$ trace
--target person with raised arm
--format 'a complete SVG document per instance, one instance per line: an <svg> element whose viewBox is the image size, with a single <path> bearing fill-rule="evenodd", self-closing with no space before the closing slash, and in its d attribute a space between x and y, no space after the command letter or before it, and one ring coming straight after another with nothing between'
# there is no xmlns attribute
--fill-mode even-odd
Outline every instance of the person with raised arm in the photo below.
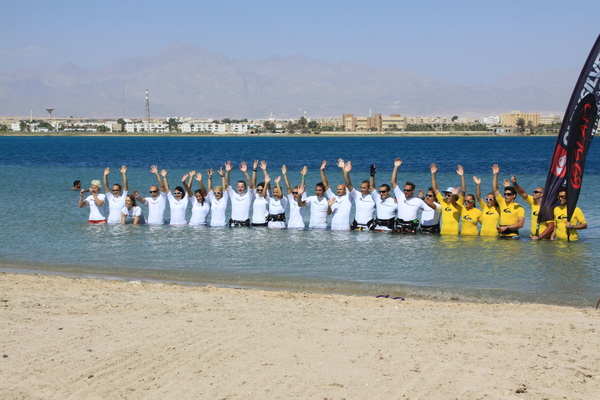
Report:
<svg viewBox="0 0 600 400"><path fill-rule="evenodd" d="M432 188L436 196L436 198L442 207L441 220L441 224L442 224L440 233L443 235L458 235L459 231L459 222L462 211L465 192L466 194L466 183L464 177L464 170L462 166L458 164L456 172L460 177L461 183L461 187L459 188L449 187L441 193L438 187L436 174L439 168L433 162L430 166L430 170L432 182ZM462 193L459 195L459 191Z"/></svg>
<svg viewBox="0 0 600 400"><path fill-rule="evenodd" d="M121 224L127 224L140 225L145 223L144 216L141 207L137 205L134 195L128 194L125 199L125 204L121 212Z"/></svg>
<svg viewBox="0 0 600 400"><path fill-rule="evenodd" d="M396 232L406 234L416 234L419 226L418 212L423 210L428 207L432 210L436 208L432 201L428 203L415 195L415 190L416 186L413 182L407 181L401 191L397 183L398 168L403 164L400 158L394 159L394 165L391 180L391 186L394 192L398 205L397 213L398 217L396 221Z"/></svg>
<svg viewBox="0 0 600 400"><path fill-rule="evenodd" d="M327 229L327 219L329 207L327 197L325 196L326 188L324 182L320 182L315 185L315 195L306 197L304 200L302 195L305 191L304 187L298 188L298 196L297 200L299 207L303 207L307 206L310 210L309 229ZM323 161L321 167L321 177L323 180L323 171L327 163L326 161Z"/></svg>
<svg viewBox="0 0 600 400"><path fill-rule="evenodd" d="M481 208L482 214L480 220L481 225L480 236L494 237L498 236L498 230L497 230L500 218L500 209L493 192L489 192L484 199L481 196L481 179L476 176L473 176L473 180L476 185L476 197Z"/></svg>
<svg viewBox="0 0 600 400"><path fill-rule="evenodd" d="M551 235L554 229L554 220L546 221L538 221L538 215L544 191L544 187L538 187L533 190L531 195L528 194L526 190L517 183L517 177L513 174L511 177L512 186L516 189L517 193L521 196L530 207L531 209L530 220L531 218L530 227L530 237L532 238L537 237L550 238Z"/></svg>
<svg viewBox="0 0 600 400"><path fill-rule="evenodd" d="M258 161L255 160L253 170L253 178L251 179L248 173L246 162L240 162L240 171L244 174L246 181L238 180L235 192L230 183L230 175L232 168L232 164L229 160L225 164L225 180L226 190L231 203L231 217L229 221L230 227L250 227L250 210L256 191L256 172ZM247 181L250 182L250 186L248 189Z"/></svg>
<svg viewBox="0 0 600 400"><path fill-rule="evenodd" d="M516 203L516 189L511 186L504 187L504 197L498 188L498 175L500 171L500 167L495 163L492 167L493 176L492 187L495 197L500 209L500 221L497 230L501 238L519 239L520 238L518 230L523 227L524 221L525 211L523 207Z"/></svg>
<svg viewBox="0 0 600 400"><path fill-rule="evenodd" d="M106 196L100 192L102 183L98 180L92 180L91 185L89 189L90 195L84 199L83 196L86 191L85 189L80 189L80 195L78 203L79 209L89 205L89 212L88 223L95 224L102 224L107 223L105 206Z"/></svg>
<svg viewBox="0 0 600 400"><path fill-rule="evenodd" d="M150 167L150 173L154 174L159 185L152 185L149 189L150 197L143 197L136 191L134 194L136 200L143 204L148 204L148 213L147 224L160 225L164 224L164 214L166 209L167 199L166 191L160 175L159 176L158 168L155 164Z"/></svg>
<svg viewBox="0 0 600 400"><path fill-rule="evenodd" d="M105 168L103 179L105 188L107 205L108 203L109 213L107 223L117 224L121 223L121 211L125 205L125 199L128 193L128 184L126 174L127 168L124 164L120 169L123 185L116 183L110 186L108 180L108 176L110 173L110 167Z"/></svg>
<svg viewBox="0 0 600 400"><path fill-rule="evenodd" d="M186 196L185 189L181 186L176 186L172 193L170 190L167 175L167 170L164 169L160 172L163 179L165 190L167 191L167 195L170 211L170 225L178 226L187 225L186 218L186 213L189 200L189 196ZM190 176L189 172L182 177L181 181L184 186L186 186L186 181Z"/></svg>
<svg viewBox="0 0 600 400"><path fill-rule="evenodd" d="M482 212L475 205L475 196L472 194L467 194L464 198L464 202L463 207L461 213L461 230L460 234L463 236L475 236L479 235L479 231L478 226L481 222Z"/></svg>
<svg viewBox="0 0 600 400"><path fill-rule="evenodd" d="M252 226L257 227L267 227L268 223L267 218L269 214L268 203L269 191L270 185L264 181L256 184L256 194L252 203ZM267 171L267 163L262 160L259 164L265 178L268 176Z"/></svg>
<svg viewBox="0 0 600 400"><path fill-rule="evenodd" d="M208 181L208 193L206 197L211 209L211 214L210 227L223 227L228 226L226 216L226 212L228 200L228 193L224 189L226 186L226 181L225 174L222 167L217 171L221 178L221 186L215 186L213 190L213 169L207 169Z"/></svg>
<svg viewBox="0 0 600 400"><path fill-rule="evenodd" d="M286 227L285 222L286 221L285 214L285 210L289 200L284 196L280 184L281 176L278 176L275 180L275 186L272 190L272 195L267 196L268 207L269 213L267 217L268 224L268 228L275 229L283 229ZM267 173L265 176L265 186L268 186L270 182L270 178Z"/></svg>
<svg viewBox="0 0 600 400"><path fill-rule="evenodd" d="M373 188L372 194L375 201L376 213L375 227L374 229L378 231L394 231L397 207L397 203L394 198L391 197L391 187L387 184L382 184L377 192L375 189L376 186L375 181L376 169L375 165L371 165L370 170L370 187Z"/></svg>
<svg viewBox="0 0 600 400"><path fill-rule="evenodd" d="M292 228L297 229L305 229L304 216L304 212L305 208L299 206L298 199L305 200L307 196L302 197L299 193L299 189L302 188L304 193L305 183L305 177L307 173L307 166L304 166L300 172L301 176L301 181L300 185L292 187L287 175L287 169L284 164L281 169L286 186L288 195L287 196L290 210L289 212L288 229Z"/></svg>
<svg viewBox="0 0 600 400"><path fill-rule="evenodd" d="M421 214L420 221L420 232L426 234L440 234L440 229L441 205L435 201L436 197L433 188L429 187L425 195L420 188L419 191L418 196L430 206L425 208L424 208Z"/></svg>
<svg viewBox="0 0 600 400"><path fill-rule="evenodd" d="M567 219L567 193L566 189L562 188L558 191L557 197L560 203L559 205L555 207L553 211L554 219L554 228L551 237L552 240L559 240L578 241L578 230L587 229L588 224L587 223L583 213L579 207L575 207L570 220Z"/></svg>
<svg viewBox="0 0 600 400"><path fill-rule="evenodd" d="M199 172L195 174L194 179L199 183L200 187L192 195L191 184L186 185L186 189L191 200L192 204L192 212L189 224L193 226L202 225L207 225L207 217L210 210L210 205L208 201L206 201L206 194L207 192L202 180L202 174ZM191 171L190 176L194 175Z"/></svg>
<svg viewBox="0 0 600 400"><path fill-rule="evenodd" d="M329 206L328 213L332 214L331 225L331 230L335 230L346 231L350 230L350 215L352 208L352 201L345 184L341 184L337 185L335 195L329 186L324 168L322 168L322 176L326 189L327 196L330 200L328 202ZM345 175L345 164L341 157L338 161L337 165Z"/></svg>
<svg viewBox="0 0 600 400"><path fill-rule="evenodd" d="M362 231L373 230L375 227L375 220L373 217L375 209L375 201L372 193L374 189L370 184L369 180L364 180L360 183L359 190L356 190L351 183L350 174L352 168L352 164L350 160L345 162L343 170L345 184L351 198L355 205L355 216L351 226L352 230Z"/></svg>

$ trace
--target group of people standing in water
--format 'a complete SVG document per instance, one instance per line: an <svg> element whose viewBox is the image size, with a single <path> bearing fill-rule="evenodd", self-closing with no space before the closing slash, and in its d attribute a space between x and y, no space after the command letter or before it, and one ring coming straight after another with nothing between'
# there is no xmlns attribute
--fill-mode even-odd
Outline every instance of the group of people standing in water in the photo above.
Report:
<svg viewBox="0 0 600 400"><path fill-rule="evenodd" d="M235 189L229 180L233 165L229 160L216 171L220 181L213 185L213 169L206 170L207 187L203 181L204 174L194 171L184 174L179 185L171 190L165 168L160 171L154 164L149 170L156 178L157 184L149 187L149 196L144 197L136 191L129 193L125 166L121 166L122 183L109 184L110 167L104 170L103 183L106 193L101 193L102 183L98 180L92 180L88 196L84 199L85 189L80 189L79 208L90 206L89 223L138 224L164 225L167 203L170 211L169 225L204 225L214 227L264 227L276 229L289 228L302 229L306 227L304 213L309 210L308 229L354 230L361 231L373 230L412 234L416 233L473 236L497 236L510 239L519 238L519 229L523 228L525 220L525 209L515 201L518 193L531 208L530 238L535 239L564 239L577 240L577 231L588 227L580 208L576 208L570 221L566 216L566 191L558 191L559 204L554 210L554 219L538 223L537 217L544 188L538 187L530 195L517 182L516 175L504 180L503 193L499 188L499 165L492 165L492 190L482 199L480 178L472 176L476 187L475 195L466 193L466 184L463 167L459 165L456 170L461 182L460 187L450 187L440 191L436 176L438 169L435 164L430 164L431 186L425 192L407 181L402 188L397 184L398 172L403 160L396 158L394 164L390 184L384 183L377 188L375 180L377 169L371 164L368 180L362 180L357 190L351 183L352 162L339 159L337 164L343 175L344 182L337 185L334 193L325 174L327 162L323 161L320 167L321 181L316 184L314 195L306 195L305 179L308 170L305 165L300 172L300 184L291 186L285 164L281 168L281 175L271 180L265 161L254 161L251 172L245 162L239 163L239 169L246 179L235 182ZM262 171L263 180L257 184L258 168ZM148 206L146 219L139 203ZM191 218L185 218L191 202ZM198 189L192 191L193 181L198 182ZM281 186L282 176L286 189L286 196ZM228 204L231 213L227 219ZM351 220L352 208L355 216Z"/></svg>

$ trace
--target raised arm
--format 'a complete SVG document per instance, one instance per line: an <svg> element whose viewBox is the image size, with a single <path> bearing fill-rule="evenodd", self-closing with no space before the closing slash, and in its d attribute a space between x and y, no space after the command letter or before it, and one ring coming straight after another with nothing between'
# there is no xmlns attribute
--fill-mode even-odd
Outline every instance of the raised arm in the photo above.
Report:
<svg viewBox="0 0 600 400"><path fill-rule="evenodd" d="M476 197L479 202L483 201L482 200L481 195L481 179L476 176L473 176L473 180L476 185Z"/></svg>
<svg viewBox="0 0 600 400"><path fill-rule="evenodd" d="M418 195L417 195L420 199L424 201L424 203L432 209L435 210L436 208L435 201L434 203L434 198L425 196L422 189L418 189Z"/></svg>
<svg viewBox="0 0 600 400"><path fill-rule="evenodd" d="M436 164L432 163L430 166L431 180L432 184L432 188L435 194L437 195L439 192L437 181L436 174L438 170Z"/></svg>
<svg viewBox="0 0 600 400"><path fill-rule="evenodd" d="M202 174L199 172L195 174L195 180L199 182L200 189L204 197L206 197L207 193L207 191L202 180Z"/></svg>
<svg viewBox="0 0 600 400"><path fill-rule="evenodd" d="M321 181L323 182L325 189L325 191L329 190L329 184L327 178L325 174L325 168L327 164L327 162L328 161L324 160L323 161L320 168Z"/></svg>
<svg viewBox="0 0 600 400"><path fill-rule="evenodd" d="M160 175L162 176L163 180L163 189L164 187L163 193L166 193L170 191L170 190L167 177L167 171L168 170L165 169L161 170Z"/></svg>
<svg viewBox="0 0 600 400"><path fill-rule="evenodd" d="M300 171L301 175L301 182L299 187L305 189L306 184L305 179L307 172L308 171L307 166L303 166L302 170Z"/></svg>
<svg viewBox="0 0 600 400"><path fill-rule="evenodd" d="M287 190L287 193L288 195L292 193L292 188L289 179L287 175L287 169L286 165L282 165L281 170Z"/></svg>
<svg viewBox="0 0 600 400"><path fill-rule="evenodd" d="M192 197L193 195L191 188L192 181L194 174L195 176L195 171L190 171L189 173L185 174L182 178L182 185L189 197Z"/></svg>
<svg viewBox="0 0 600 400"><path fill-rule="evenodd" d="M370 177L369 181L370 189L371 192L375 190L375 177L377 170L375 165L373 163L370 167Z"/></svg>
<svg viewBox="0 0 600 400"><path fill-rule="evenodd" d="M158 167L156 165L152 165L150 168L150 172L155 175L157 180L160 191L164 193L166 192L164 187L164 183L163 183L158 171Z"/></svg>
<svg viewBox="0 0 600 400"><path fill-rule="evenodd" d="M281 177L279 176L277 176L274 181L279 194L282 196L282 189L280 185Z"/></svg>
<svg viewBox="0 0 600 400"><path fill-rule="evenodd" d="M267 164L265 161L261 161L260 164L259 164L262 171L265 179L268 175L267 170ZM265 186L263 194L263 196L267 197L267 191L270 190L270 183L267 183L265 180Z"/></svg>
<svg viewBox="0 0 600 400"><path fill-rule="evenodd" d="M256 188L257 182L257 169L259 164L258 160L254 160L253 163L253 171L251 181L249 181L249 184L252 189L252 185L254 185L253 188ZM266 168L266 163L265 165L265 170ZM247 177L248 177L247 173L246 176Z"/></svg>
<svg viewBox="0 0 600 400"><path fill-rule="evenodd" d="M306 205L306 201L302 200L302 195L305 191L305 187L302 185L301 185L298 190L298 195L297 199L298 205L299 207L303 207Z"/></svg>
<svg viewBox="0 0 600 400"><path fill-rule="evenodd" d="M108 177L108 176L110 173L110 168L108 167L106 167L104 171L103 178L103 182L105 189L105 193L109 193L111 190L109 186Z"/></svg>
<svg viewBox="0 0 600 400"><path fill-rule="evenodd" d="M519 195L524 199L526 200L529 196L525 189L522 188L517 182L517 178L514 174L512 175L511 176L511 181L512 185L516 190Z"/></svg>
<svg viewBox="0 0 600 400"><path fill-rule="evenodd" d="M247 170L247 166L246 162L242 161L241 163L240 161L240 171L244 174L245 178L248 183L250 189L252 189L256 188L256 175L254 171L253 172L253 176L252 180L251 180Z"/></svg>
<svg viewBox="0 0 600 400"><path fill-rule="evenodd" d="M402 163L402 161L400 158L396 158L394 162L394 165L391 178L391 183L392 189L395 189L397 186L397 176L398 170Z"/></svg>
<svg viewBox="0 0 600 400"><path fill-rule="evenodd" d="M498 176L500 171L500 167L496 164L495 163L492 167L493 176L492 183L492 190L495 196L497 196L501 195L501 194L498 187Z"/></svg>
<svg viewBox="0 0 600 400"><path fill-rule="evenodd" d="M211 192L213 188L213 180L212 178L213 172L212 168L210 168L206 170L207 174L208 188L208 192ZM223 190L226 190L226 186L223 186Z"/></svg>
<svg viewBox="0 0 600 400"><path fill-rule="evenodd" d="M142 204L146 204L146 202L145 198L140 195L138 191L134 191L133 193L134 197L136 200L137 203L138 201Z"/></svg>
<svg viewBox="0 0 600 400"><path fill-rule="evenodd" d="M224 176L226 184L227 185L223 186L223 190L227 190L230 185L230 174L232 169L232 165L231 161L227 161L224 165L225 165L225 171ZM219 171L223 171L221 167Z"/></svg>
<svg viewBox="0 0 600 400"><path fill-rule="evenodd" d="M125 165L123 165L120 170L122 176L123 188L124 191L128 191L128 183L126 174L127 168Z"/></svg>
<svg viewBox="0 0 600 400"><path fill-rule="evenodd" d="M79 208L83 208L86 204L83 200L83 196L86 191L85 189L80 189L80 195L78 203Z"/></svg>
<svg viewBox="0 0 600 400"><path fill-rule="evenodd" d="M352 164L350 160L348 160L345 164L343 169L343 173L345 184L349 192L352 192L354 188L353 188L350 177L350 172L352 169Z"/></svg>
<svg viewBox="0 0 600 400"><path fill-rule="evenodd" d="M459 176L460 176L461 184L461 194L463 198L466 194L466 183L464 175L464 169L462 165L458 165L456 171Z"/></svg>

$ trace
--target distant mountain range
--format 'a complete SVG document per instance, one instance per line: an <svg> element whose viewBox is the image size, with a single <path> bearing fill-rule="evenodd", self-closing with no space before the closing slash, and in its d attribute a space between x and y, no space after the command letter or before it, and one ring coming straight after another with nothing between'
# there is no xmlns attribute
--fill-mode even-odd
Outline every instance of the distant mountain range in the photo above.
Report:
<svg viewBox="0 0 600 400"><path fill-rule="evenodd" d="M35 117L46 116L45 107L55 107L54 117L68 116L102 118L143 118L145 114L144 90L149 89L151 117L242 118L298 118L306 111L309 117L340 117L344 113L367 115L370 109L375 113L414 116L487 116L518 109L522 111L563 114L579 71L567 70L539 73L526 72L512 74L485 85L467 86L439 80L396 68L383 68L357 63L332 64L302 56L273 56L260 60L234 59L188 44L176 44L151 58L134 57L123 59L96 70L84 69L72 64L42 69L0 72L0 116L28 116L31 109Z"/></svg>

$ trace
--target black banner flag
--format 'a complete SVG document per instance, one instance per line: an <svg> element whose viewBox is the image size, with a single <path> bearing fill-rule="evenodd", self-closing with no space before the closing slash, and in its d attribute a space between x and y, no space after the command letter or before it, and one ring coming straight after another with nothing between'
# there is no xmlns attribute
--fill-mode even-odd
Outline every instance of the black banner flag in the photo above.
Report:
<svg viewBox="0 0 600 400"><path fill-rule="evenodd" d="M557 196L559 189L567 189L567 216L569 221L575 209L581 188L587 152L598 127L600 104L600 35L595 43L593 48L589 55L578 80L564 116L551 162L544 189L544 195L542 200L538 217L539 222L549 221L553 219L553 210L559 203Z"/></svg>

